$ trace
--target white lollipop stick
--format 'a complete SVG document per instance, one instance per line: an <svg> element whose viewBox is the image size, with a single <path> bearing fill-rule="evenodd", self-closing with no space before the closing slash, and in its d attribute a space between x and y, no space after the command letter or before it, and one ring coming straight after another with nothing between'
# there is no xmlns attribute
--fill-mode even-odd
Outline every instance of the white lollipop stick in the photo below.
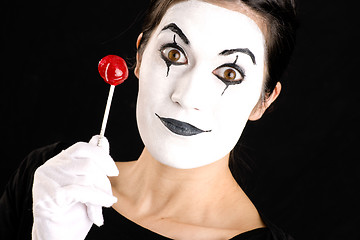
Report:
<svg viewBox="0 0 360 240"><path fill-rule="evenodd" d="M101 141L104 136L107 123L110 110L112 100L114 91L115 90L115 86L114 85L110 85L110 88L107 101L106 106L102 123L100 134L100 136L98 140L97 146L101 146Z"/></svg>

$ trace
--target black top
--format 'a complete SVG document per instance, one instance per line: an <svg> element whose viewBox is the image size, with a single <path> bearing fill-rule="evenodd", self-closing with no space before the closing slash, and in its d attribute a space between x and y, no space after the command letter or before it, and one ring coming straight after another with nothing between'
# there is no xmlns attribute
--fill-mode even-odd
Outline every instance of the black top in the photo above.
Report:
<svg viewBox="0 0 360 240"><path fill-rule="evenodd" d="M13 175L10 180L0 200L0 239L11 239L24 240L31 239L31 233L33 221L32 208L32 190L33 178L35 170L46 161L57 154L62 150L69 146L62 143L57 143L35 150L27 156ZM93 225L85 240L112 239L154 239L167 240L168 238L144 228L121 215L112 208L103 208L104 221L104 225L100 227ZM235 240L292 240L294 239L275 226L262 215L262 219L267 227L255 229L238 235L233 238Z"/></svg>

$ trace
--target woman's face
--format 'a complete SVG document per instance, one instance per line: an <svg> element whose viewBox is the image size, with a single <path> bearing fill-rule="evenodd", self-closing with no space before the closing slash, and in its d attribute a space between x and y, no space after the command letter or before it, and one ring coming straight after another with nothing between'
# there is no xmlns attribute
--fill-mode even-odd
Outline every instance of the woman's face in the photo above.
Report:
<svg viewBox="0 0 360 240"><path fill-rule="evenodd" d="M137 106L137 118L140 134L146 147L153 157L163 164L173 167L184 169L200 167L209 164L226 156L235 146L251 113L260 98L263 83L264 69L265 39L257 24L244 14L201 1L192 0L176 4L168 10L157 28L153 33L143 53L139 74L139 90Z"/></svg>

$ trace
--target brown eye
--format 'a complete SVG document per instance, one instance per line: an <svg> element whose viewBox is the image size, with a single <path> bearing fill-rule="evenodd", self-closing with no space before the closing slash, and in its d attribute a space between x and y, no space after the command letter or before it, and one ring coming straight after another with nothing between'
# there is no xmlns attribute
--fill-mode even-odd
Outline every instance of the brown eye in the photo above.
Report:
<svg viewBox="0 0 360 240"><path fill-rule="evenodd" d="M174 47L167 46L162 49L161 50L162 58L166 61L170 63L170 64L179 65L187 64L187 58L184 52L181 50Z"/></svg>
<svg viewBox="0 0 360 240"><path fill-rule="evenodd" d="M168 55L168 59L171 61L176 62L180 59L181 56L179 51L175 49L174 49L170 51L169 51Z"/></svg>
<svg viewBox="0 0 360 240"><path fill-rule="evenodd" d="M235 64L225 64L215 69L212 73L218 78L226 84L232 85L241 83L243 80L245 76L244 71L240 67Z"/></svg>
<svg viewBox="0 0 360 240"><path fill-rule="evenodd" d="M224 77L223 75L224 79L225 79L229 81L233 81L236 77L236 72L232 69L228 68L230 69L226 69L224 72Z"/></svg>

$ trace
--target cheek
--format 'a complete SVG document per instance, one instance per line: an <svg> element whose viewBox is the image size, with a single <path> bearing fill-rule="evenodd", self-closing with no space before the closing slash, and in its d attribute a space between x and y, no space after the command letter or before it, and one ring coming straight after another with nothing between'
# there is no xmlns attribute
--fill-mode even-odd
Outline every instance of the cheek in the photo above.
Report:
<svg viewBox="0 0 360 240"><path fill-rule="evenodd" d="M245 84L245 81L243 86L240 85L235 87L231 85L222 98L221 102L214 111L214 115L216 116L219 130L225 139L227 136L233 140L230 141L237 141L241 134L247 122L252 111L258 102L261 95L262 83L260 80L258 83ZM249 81L252 79L248 79Z"/></svg>
<svg viewBox="0 0 360 240"><path fill-rule="evenodd" d="M217 123L218 124L217 131L217 135L219 140L225 145L227 145L231 148L236 144L242 133L243 129L247 123L248 117L251 111L249 107L239 105L238 108L231 107L233 108L226 107L222 109L219 113L217 117L218 118Z"/></svg>
<svg viewBox="0 0 360 240"><path fill-rule="evenodd" d="M143 54L142 61L139 72L139 85L141 91L141 87L148 88L155 90L161 87L161 83L160 79L164 76L161 73L161 68L162 70L160 63L156 57L154 57L154 53L146 51Z"/></svg>
<svg viewBox="0 0 360 240"><path fill-rule="evenodd" d="M168 75L168 68L164 60L160 57L160 53L157 49L159 48L154 44L149 44L143 53L142 60L139 72L139 89L141 92L145 92L152 95L156 98L160 96L168 96L174 89L176 81L175 81L178 75L173 67Z"/></svg>

